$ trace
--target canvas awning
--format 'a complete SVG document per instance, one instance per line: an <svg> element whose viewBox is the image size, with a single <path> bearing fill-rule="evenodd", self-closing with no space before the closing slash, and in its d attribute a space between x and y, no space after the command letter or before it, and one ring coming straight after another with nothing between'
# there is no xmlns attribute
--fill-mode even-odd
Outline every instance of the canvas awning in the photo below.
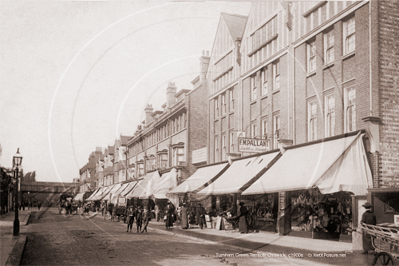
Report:
<svg viewBox="0 0 399 266"><path fill-rule="evenodd" d="M307 189L314 187L318 187L321 193L326 194L341 191L348 191L352 192L356 195L365 195L367 192L367 188L372 187L372 178L363 143L363 134L323 142L286 150L282 157L264 174L254 183L242 193L243 195L256 194Z"/></svg>
<svg viewBox="0 0 399 266"><path fill-rule="evenodd" d="M101 187L94 197L90 199L93 201L101 200L112 188L114 186L110 185L112 186L105 187Z"/></svg>
<svg viewBox="0 0 399 266"><path fill-rule="evenodd" d="M263 154L263 155L240 159L233 161L232 165L217 179L207 187L197 193L201 194L216 195L224 194L237 193L242 192L248 185L248 183L251 183L255 180L260 177L261 174L268 169L275 160L273 159L277 159L280 152L272 152L274 153Z"/></svg>
<svg viewBox="0 0 399 266"><path fill-rule="evenodd" d="M163 174L157 184L155 184L154 189L152 196L153 196L158 199L168 199L167 195L171 190L177 186L177 172L175 168L172 168L170 172L166 173Z"/></svg>
<svg viewBox="0 0 399 266"><path fill-rule="evenodd" d="M75 196L73 200L76 201L83 201L83 197L85 193L86 192L81 192L79 193Z"/></svg>
<svg viewBox="0 0 399 266"><path fill-rule="evenodd" d="M139 181L133 181L129 182L127 187L122 191L120 195L124 197L126 197L126 195L128 195L134 188L138 182Z"/></svg>
<svg viewBox="0 0 399 266"><path fill-rule="evenodd" d="M89 201L93 199L91 198L94 198L98 192L99 192L101 188L98 188L98 189L94 191L92 195L88 198L85 200Z"/></svg>
<svg viewBox="0 0 399 266"><path fill-rule="evenodd" d="M155 186L158 182L160 178L159 172L157 171L156 171L149 174L148 174L141 179L133 190L128 194L126 196L128 199L133 198L148 199L152 194L154 190Z"/></svg>
<svg viewBox="0 0 399 266"><path fill-rule="evenodd" d="M199 168L196 172L181 184L175 188L168 193L183 193L194 192L203 188L207 184L213 182L217 178L229 167L229 163L221 163L223 164L218 164Z"/></svg>
<svg viewBox="0 0 399 266"><path fill-rule="evenodd" d="M103 198L105 200L111 201L112 197L115 193L116 192L119 190L122 185L123 184L117 184L113 186L112 189L107 192Z"/></svg>
<svg viewBox="0 0 399 266"><path fill-rule="evenodd" d="M125 189L126 189L129 184L130 183L126 183L122 184L118 190L113 194L110 202L116 204L119 196L124 190Z"/></svg>

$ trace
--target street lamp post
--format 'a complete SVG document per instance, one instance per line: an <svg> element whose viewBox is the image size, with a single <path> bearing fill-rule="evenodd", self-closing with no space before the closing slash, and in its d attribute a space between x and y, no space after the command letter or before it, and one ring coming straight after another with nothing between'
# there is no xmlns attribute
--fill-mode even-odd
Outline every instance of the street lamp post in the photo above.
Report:
<svg viewBox="0 0 399 266"><path fill-rule="evenodd" d="M13 234L14 236L18 236L19 235L20 227L18 209L18 190L19 184L18 186L19 172L19 168L22 162L22 157L19 152L19 147L17 151L17 152L13 157L13 167L15 167L14 175L16 179L16 184L15 203L15 217L13 227Z"/></svg>

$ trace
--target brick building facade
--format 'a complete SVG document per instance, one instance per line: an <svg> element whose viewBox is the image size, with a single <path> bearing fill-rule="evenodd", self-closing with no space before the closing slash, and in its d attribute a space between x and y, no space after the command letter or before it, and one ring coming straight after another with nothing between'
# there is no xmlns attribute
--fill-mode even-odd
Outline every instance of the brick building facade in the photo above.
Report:
<svg viewBox="0 0 399 266"><path fill-rule="evenodd" d="M373 174L373 188L369 188L368 198L378 209L391 208L390 202L399 194L399 155L398 62L398 3L390 1L317 1L313 2L253 2L248 18L222 13L212 50L207 76L207 85L209 89L208 130L208 164L215 163L254 154L239 151L237 145L240 137L265 140L270 151L289 145L301 145L362 130L365 134L364 140L368 162ZM381 222L385 222L393 216L383 212L379 215ZM393 208L399 213L399 205ZM279 197L285 194L290 201L289 194L282 193Z"/></svg>
<svg viewBox="0 0 399 266"><path fill-rule="evenodd" d="M206 127L207 87L203 85L205 74L209 61L209 57L204 53L200 60L200 75L192 81L193 89L189 90L183 89L178 92L174 82L169 82L166 91L166 102L163 106L163 111L155 111L149 103L145 109L145 118L142 124L138 126L134 136L127 142L128 150L128 165L130 177L137 178L157 170L162 174L168 172L173 168L178 169L178 183L182 182L195 172L196 168L193 162L193 151L206 147Z"/></svg>

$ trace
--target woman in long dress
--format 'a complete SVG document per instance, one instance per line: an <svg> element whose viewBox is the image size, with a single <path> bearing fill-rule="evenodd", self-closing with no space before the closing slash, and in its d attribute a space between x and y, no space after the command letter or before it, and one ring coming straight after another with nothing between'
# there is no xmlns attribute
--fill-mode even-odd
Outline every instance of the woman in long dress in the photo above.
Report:
<svg viewBox="0 0 399 266"><path fill-rule="evenodd" d="M181 209L181 225L182 229L188 229L189 225L188 220L188 209L185 203L183 203L183 207Z"/></svg>
<svg viewBox="0 0 399 266"><path fill-rule="evenodd" d="M244 202L240 202L239 213L239 229L240 233L246 233L248 232L247 217L248 211L246 207L244 206Z"/></svg>

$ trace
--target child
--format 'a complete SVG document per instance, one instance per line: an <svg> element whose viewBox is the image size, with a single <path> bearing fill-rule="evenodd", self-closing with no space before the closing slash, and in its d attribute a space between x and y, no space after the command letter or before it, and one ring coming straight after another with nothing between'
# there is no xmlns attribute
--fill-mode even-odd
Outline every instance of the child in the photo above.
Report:
<svg viewBox="0 0 399 266"><path fill-rule="evenodd" d="M141 232L141 233L145 233L144 232L148 234L147 229L148 224L151 219L151 214L148 210L147 207L144 207L143 218L144 223L144 227L142 231Z"/></svg>
<svg viewBox="0 0 399 266"><path fill-rule="evenodd" d="M130 228L130 233L132 231L132 227L134 219L134 215L133 206L130 206L127 212L127 231L125 232L128 232Z"/></svg>
<svg viewBox="0 0 399 266"><path fill-rule="evenodd" d="M142 212L140 208L137 209L136 219L137 229L137 233L141 232L142 224Z"/></svg>

